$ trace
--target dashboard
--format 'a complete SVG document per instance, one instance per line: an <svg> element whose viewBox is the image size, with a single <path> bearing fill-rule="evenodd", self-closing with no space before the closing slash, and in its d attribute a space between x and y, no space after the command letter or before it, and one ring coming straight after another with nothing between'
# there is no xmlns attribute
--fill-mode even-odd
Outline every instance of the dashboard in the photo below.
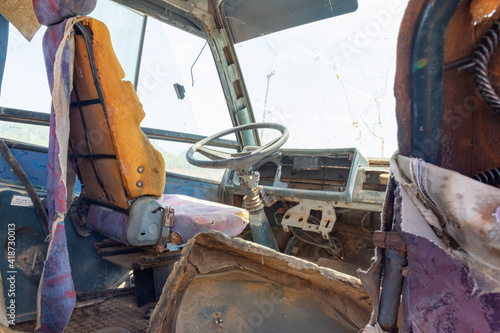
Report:
<svg viewBox="0 0 500 333"><path fill-rule="evenodd" d="M294 228L321 234L324 239L329 239L329 235L332 231L337 220L338 209L344 209L374 212L381 212L389 179L389 161L385 159L369 160L362 155L356 148L349 149L334 149L312 150L282 149L279 153L253 167L259 174L259 180L260 192L265 206L276 212L277 206L286 207L281 209L283 216L279 225L287 232ZM229 204L240 206L239 202L233 201L246 195L247 189L241 185L235 171L227 171L222 184L222 191L227 198L232 198L233 202L225 202Z"/></svg>
<svg viewBox="0 0 500 333"><path fill-rule="evenodd" d="M385 159L368 160L355 148L349 149L331 149L311 150L283 149L269 160L256 166L256 170L261 174L259 183L262 188L264 199L268 204L278 200L290 201L311 200L332 202L334 206L372 211L380 211L385 197L386 188L389 178L389 161ZM227 194L245 195L245 188L240 185L236 172L230 170L225 176L222 184Z"/></svg>

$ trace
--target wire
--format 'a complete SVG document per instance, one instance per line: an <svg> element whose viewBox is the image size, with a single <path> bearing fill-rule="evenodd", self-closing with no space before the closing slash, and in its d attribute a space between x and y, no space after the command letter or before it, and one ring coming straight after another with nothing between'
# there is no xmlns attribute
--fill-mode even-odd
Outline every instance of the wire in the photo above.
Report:
<svg viewBox="0 0 500 333"><path fill-rule="evenodd" d="M200 52L192 65L190 70L192 82L192 87L194 87L194 80L193 69L194 67L208 43L208 41L207 41L202 48Z"/></svg>
<svg viewBox="0 0 500 333"><path fill-rule="evenodd" d="M342 258L343 254L343 247L342 245L339 247L336 243L335 239L341 244L338 239L329 237L328 239L330 244L334 246L336 248L332 248L332 246L330 246L319 243L319 242L306 232L302 233L315 241L313 242L309 241L297 234L293 227L290 227L290 230L294 237L307 244L321 248L326 250L330 255L339 257L338 253L340 252Z"/></svg>
<svg viewBox="0 0 500 333"><path fill-rule="evenodd" d="M500 99L493 86L488 75L488 67L491 57L498 45L500 37L500 22L495 22L492 27L487 31L478 44L475 52L474 53L474 78L476 86L481 94L483 98L493 111L500 117Z"/></svg>
<svg viewBox="0 0 500 333"><path fill-rule="evenodd" d="M278 212L277 210L274 214L274 219L275 221L278 226L282 226L281 221L278 221L277 216Z"/></svg>
<svg viewBox="0 0 500 333"><path fill-rule="evenodd" d="M371 214L371 212L367 212L364 216L361 221L361 226L364 231L369 233L373 233L373 231L371 231L365 228L364 226L364 222L367 216Z"/></svg>

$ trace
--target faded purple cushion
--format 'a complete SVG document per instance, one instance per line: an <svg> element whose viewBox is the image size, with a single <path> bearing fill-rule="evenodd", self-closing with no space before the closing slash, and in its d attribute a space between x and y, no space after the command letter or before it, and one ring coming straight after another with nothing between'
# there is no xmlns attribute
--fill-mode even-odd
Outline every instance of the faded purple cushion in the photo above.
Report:
<svg viewBox="0 0 500 333"><path fill-rule="evenodd" d="M229 236L233 237L239 235L245 228L249 222L248 217L248 212L244 209L216 203L181 195L173 195L165 194L157 201L164 207L168 206L175 210L171 231L179 235L181 243L185 243L199 233L215 230L222 232ZM94 230L120 242L127 244L126 235L126 229L128 221L128 215L111 209L95 205L91 205L87 219L87 226Z"/></svg>
<svg viewBox="0 0 500 333"><path fill-rule="evenodd" d="M87 15L95 8L97 0L33 0L33 6L39 22L44 25L49 26L62 21L67 18L79 15Z"/></svg>

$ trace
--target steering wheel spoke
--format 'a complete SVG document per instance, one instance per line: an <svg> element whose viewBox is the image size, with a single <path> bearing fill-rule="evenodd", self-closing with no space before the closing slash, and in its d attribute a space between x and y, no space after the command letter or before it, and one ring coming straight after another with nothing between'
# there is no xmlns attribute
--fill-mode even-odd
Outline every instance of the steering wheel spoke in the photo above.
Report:
<svg viewBox="0 0 500 333"><path fill-rule="evenodd" d="M281 138L282 137L279 137L277 138L272 141L271 141L265 145L259 148L263 149L266 149L277 143Z"/></svg>
<svg viewBox="0 0 500 333"><path fill-rule="evenodd" d="M197 149L197 152L212 160L217 160L228 159L232 158L232 154L212 149L205 147L202 146Z"/></svg>
<svg viewBox="0 0 500 333"><path fill-rule="evenodd" d="M197 152L203 155L212 160L219 160L235 158L247 156L251 154L252 152L229 153L228 153L212 149L202 146L197 149Z"/></svg>

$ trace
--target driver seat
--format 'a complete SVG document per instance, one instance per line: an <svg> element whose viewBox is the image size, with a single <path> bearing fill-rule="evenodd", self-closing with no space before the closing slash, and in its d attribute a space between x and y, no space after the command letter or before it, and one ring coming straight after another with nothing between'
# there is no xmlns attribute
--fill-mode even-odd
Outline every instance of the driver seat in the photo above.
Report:
<svg viewBox="0 0 500 333"><path fill-rule="evenodd" d="M198 205L180 198L174 207L178 214L173 218L173 209L167 206L172 200L156 201L164 198L165 166L160 153L153 148L139 126L145 114L131 84L123 81L124 74L112 49L108 29L99 21L77 15L90 13L96 5L96 0L33 0L35 13L40 23L48 26L43 39L43 49L49 84L53 96L50 123L47 180L47 194L49 213L50 242L40 284L37 303L37 330L44 332L62 332L67 324L76 301L76 295L72 279L64 221L67 211L66 199L72 192L65 162L70 161L85 189L90 206L86 224L106 236L129 245L156 245L156 251L163 251L171 231L175 232L176 224L180 234L178 241L183 243L195 233L211 229L222 230L231 237L238 234L248 225L248 213L237 208L218 205L216 210L204 209L208 203ZM206 219L196 219L193 207Z"/></svg>
<svg viewBox="0 0 500 333"><path fill-rule="evenodd" d="M213 230L220 230L232 237L241 233L248 223L248 212L242 209L177 195L163 195L166 175L163 157L152 145L139 126L145 114L131 82L123 80L125 75L113 50L108 29L102 22L85 16L74 25L75 54L74 58L73 83L70 100L69 159L85 190L81 200L89 203L88 214L84 220L88 227L115 240L131 246L143 246L156 245L159 252L164 251L167 239L177 244L184 243L198 233Z"/></svg>
<svg viewBox="0 0 500 333"><path fill-rule="evenodd" d="M75 49L73 86L69 116L70 121L69 156L73 167L86 190L84 200L90 203L90 218L86 218L89 227L121 242L134 246L151 245L159 240L165 211L156 200L162 196L165 182L165 166L162 156L151 144L139 127L145 115L131 82L122 80L125 75L113 51L108 30L102 22L87 18L75 24ZM115 218L114 211L127 215L131 214L134 218Z"/></svg>

